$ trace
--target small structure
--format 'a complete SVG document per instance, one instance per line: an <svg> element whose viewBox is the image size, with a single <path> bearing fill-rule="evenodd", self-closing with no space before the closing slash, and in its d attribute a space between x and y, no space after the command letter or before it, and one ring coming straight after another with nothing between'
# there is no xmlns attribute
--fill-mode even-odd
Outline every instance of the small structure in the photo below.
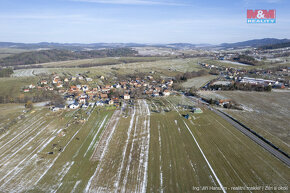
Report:
<svg viewBox="0 0 290 193"><path fill-rule="evenodd" d="M129 100L130 99L130 95L129 94L125 94L124 96L124 100Z"/></svg>
<svg viewBox="0 0 290 193"><path fill-rule="evenodd" d="M69 105L70 110L71 109L75 109L79 108L79 104L76 102L74 103Z"/></svg>
<svg viewBox="0 0 290 193"><path fill-rule="evenodd" d="M164 90L163 92L163 96L169 96L170 95L170 91L168 90Z"/></svg>
<svg viewBox="0 0 290 193"><path fill-rule="evenodd" d="M194 108L192 109L193 113L197 113L195 114L199 113L203 113L203 111L199 108Z"/></svg>
<svg viewBox="0 0 290 193"><path fill-rule="evenodd" d="M189 120L192 118L188 115L190 114L186 114L184 117Z"/></svg>

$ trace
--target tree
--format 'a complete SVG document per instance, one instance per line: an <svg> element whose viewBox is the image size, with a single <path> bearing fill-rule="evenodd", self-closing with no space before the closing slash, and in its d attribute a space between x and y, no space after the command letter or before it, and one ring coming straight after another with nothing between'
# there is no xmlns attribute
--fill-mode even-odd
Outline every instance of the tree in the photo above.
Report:
<svg viewBox="0 0 290 193"><path fill-rule="evenodd" d="M26 108L32 109L33 107L33 105L32 100L31 102L30 100L26 102L25 107Z"/></svg>

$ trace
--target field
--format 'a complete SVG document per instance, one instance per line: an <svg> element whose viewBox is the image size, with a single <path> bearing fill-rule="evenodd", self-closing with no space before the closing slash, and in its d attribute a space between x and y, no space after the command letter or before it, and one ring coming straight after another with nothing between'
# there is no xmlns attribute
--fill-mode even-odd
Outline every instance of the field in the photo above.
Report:
<svg viewBox="0 0 290 193"><path fill-rule="evenodd" d="M22 49L10 48L0 48L0 59L6 57L16 54L29 51L29 50Z"/></svg>
<svg viewBox="0 0 290 193"><path fill-rule="evenodd" d="M33 66L29 69L25 69L15 70L13 76L16 77L22 77L33 76L42 74L61 73L69 73L73 75L89 71L91 75L98 76L102 75L107 76L111 76L114 74L126 75L134 73L145 72L152 72L160 74L164 76L175 76L179 72L197 71L202 69L198 64L199 58L179 59L174 59L150 57L141 57L139 58L132 58L135 60L141 60L138 62L132 62L124 63L120 62L120 64L108 65L92 67L80 68L72 68L77 64L84 62L84 60L80 60L61 62L42 64L45 68L33 68ZM91 60L95 60L99 62L103 60L109 60L105 62L108 62L111 60L122 60L125 58L114 58L104 59L100 58L98 59L89 59ZM64 64L65 68L61 68ZM151 60L157 60L155 61L149 61Z"/></svg>
<svg viewBox="0 0 290 193"><path fill-rule="evenodd" d="M104 107L100 108L96 107L83 110L66 111L54 113L45 108L39 108L25 113L5 132L0 135L0 158L1 162L0 171L0 192L142 192L191 192L202 186L215 188L220 191L224 189L231 193L231 187L238 186L254 186L277 185L289 186L289 168L242 134L219 116L202 106L203 114L191 114L184 105L197 105L187 97L177 96L165 98L157 98L149 100L137 100L132 103L124 103L120 109ZM191 120L184 119L183 115L189 113Z"/></svg>
<svg viewBox="0 0 290 193"><path fill-rule="evenodd" d="M290 92L286 90L284 91L275 90L271 92L254 92L232 91L216 92L220 95L233 99L238 103L243 105L245 110L243 111L226 110L226 112L230 114L235 117L243 123L257 132L285 151L289 154L290 152L290 132L289 123L290 105L289 100L290 96Z"/></svg>
<svg viewBox="0 0 290 193"><path fill-rule="evenodd" d="M12 98L15 97L20 96L18 95L22 92L22 88L25 86L28 87L28 85L32 84L36 85L38 79L34 77L12 77L8 78L0 78L0 96L7 96L8 99L8 96Z"/></svg>
<svg viewBox="0 0 290 193"><path fill-rule="evenodd" d="M209 76L205 76L193 78L188 80L182 84L185 88L190 88L192 87L199 88L203 86L208 82L216 78L216 76L212 75L207 75Z"/></svg>

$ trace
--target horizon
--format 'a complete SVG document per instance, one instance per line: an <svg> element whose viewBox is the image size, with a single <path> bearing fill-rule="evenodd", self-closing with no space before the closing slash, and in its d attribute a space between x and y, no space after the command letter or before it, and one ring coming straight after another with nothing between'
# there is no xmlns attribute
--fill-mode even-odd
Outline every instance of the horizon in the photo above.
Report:
<svg viewBox="0 0 290 193"><path fill-rule="evenodd" d="M156 44L188 43L193 44L206 44L217 45L223 43L231 43L266 38L289 39L290 35L290 25L288 9L290 3L285 0L256 0L252 1L246 0L241 0L233 2L228 0L224 0L217 2L211 0L204 2L184 0L109 0L53 0L48 2L42 1L30 0L23 2L19 0L12 0L8 2L1 2L0 5L1 14L0 14L2 30L0 32L0 41L5 42L38 43L42 42L61 43L80 43L84 44L99 43L123 43ZM259 9L257 8L270 9L275 9L277 13L277 23L273 24L246 24L246 9Z"/></svg>
<svg viewBox="0 0 290 193"><path fill-rule="evenodd" d="M6 43L25 44L39 44L43 43L52 44L83 44L87 45L94 44L134 44L149 45L147 46L153 45L153 46L161 44L160 45L178 44L182 44L201 45L206 45L217 46L223 44L227 44L238 43L248 41L257 40L270 39L285 40L290 40L289 38L282 38L264 37L266 38L256 39L249 39L241 41L225 42L223 42L219 44L202 43L197 43L181 42L163 43L150 43L130 42L94 42L90 43L76 42L48 42L44 41L36 42L10 42L0 41L0 43Z"/></svg>

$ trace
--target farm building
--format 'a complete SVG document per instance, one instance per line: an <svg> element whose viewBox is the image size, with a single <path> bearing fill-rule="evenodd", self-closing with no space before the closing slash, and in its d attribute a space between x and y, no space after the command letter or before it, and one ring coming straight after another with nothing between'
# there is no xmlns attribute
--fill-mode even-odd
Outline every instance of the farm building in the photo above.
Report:
<svg viewBox="0 0 290 193"><path fill-rule="evenodd" d="M203 111L199 108L194 108L192 109L193 113L203 113Z"/></svg>

